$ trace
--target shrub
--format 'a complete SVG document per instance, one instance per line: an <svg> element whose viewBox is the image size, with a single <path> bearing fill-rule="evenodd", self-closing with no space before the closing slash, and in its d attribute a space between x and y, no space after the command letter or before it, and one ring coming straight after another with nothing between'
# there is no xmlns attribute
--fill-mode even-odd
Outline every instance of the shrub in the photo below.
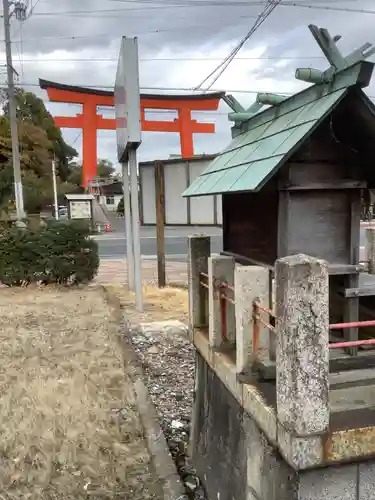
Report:
<svg viewBox="0 0 375 500"><path fill-rule="evenodd" d="M9 286L20 286L24 281L28 283L42 281L46 283L72 284L87 283L95 277L99 266L98 248L96 242L88 238L89 234L88 227L78 222L61 223L53 222L46 227L36 230L28 229L20 229L14 226L0 232L0 282Z"/></svg>
<svg viewBox="0 0 375 500"><path fill-rule="evenodd" d="M124 197L122 197L118 204L117 209L117 214L122 215L124 215Z"/></svg>

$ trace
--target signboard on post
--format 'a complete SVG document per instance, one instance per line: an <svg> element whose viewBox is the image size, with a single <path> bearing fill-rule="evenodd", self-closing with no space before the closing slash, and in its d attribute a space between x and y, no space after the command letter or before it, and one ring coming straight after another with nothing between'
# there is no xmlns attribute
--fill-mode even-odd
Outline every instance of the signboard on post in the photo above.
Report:
<svg viewBox="0 0 375 500"><path fill-rule="evenodd" d="M122 40L117 70L115 86L115 104L116 126L118 161L121 163L127 162L128 158L129 149L137 149L141 142L141 123L140 100L139 74L138 53L138 45L137 38L129 38L123 37Z"/></svg>
<svg viewBox="0 0 375 500"><path fill-rule="evenodd" d="M69 219L76 220L93 220L93 206L94 196L90 194L66 194L65 196L68 201L68 209Z"/></svg>
<svg viewBox="0 0 375 500"><path fill-rule="evenodd" d="M134 285L136 296L136 306L139 311L143 311L140 234L139 209L139 196L136 151L141 142L141 120L138 51L137 38L129 38L123 37L121 45L115 84L115 105L118 160L123 165L124 199L124 208L126 236L128 277L134 277ZM133 286L129 278L129 287Z"/></svg>

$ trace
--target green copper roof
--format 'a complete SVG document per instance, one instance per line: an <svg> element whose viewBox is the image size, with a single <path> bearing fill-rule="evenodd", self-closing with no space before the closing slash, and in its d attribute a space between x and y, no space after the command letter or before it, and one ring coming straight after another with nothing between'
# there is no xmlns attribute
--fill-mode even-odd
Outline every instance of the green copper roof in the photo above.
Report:
<svg viewBox="0 0 375 500"><path fill-rule="evenodd" d="M339 104L346 94L349 87L354 85L360 80L363 68L362 63L345 70L332 84L314 85L276 105L271 107L249 119L244 125L248 130L234 138L227 148L216 157L208 167L189 187L182 195L186 197L217 194L242 191L259 191L282 165L312 133L332 110Z"/></svg>

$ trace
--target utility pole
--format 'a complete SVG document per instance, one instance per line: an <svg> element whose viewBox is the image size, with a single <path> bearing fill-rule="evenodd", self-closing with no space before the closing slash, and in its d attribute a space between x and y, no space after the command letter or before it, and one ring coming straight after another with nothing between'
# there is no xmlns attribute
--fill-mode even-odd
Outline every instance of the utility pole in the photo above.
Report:
<svg viewBox="0 0 375 500"><path fill-rule="evenodd" d="M57 191L56 172L56 163L54 158L52 161L52 172L53 184L54 202L55 216L55 220L58 220L59 218L58 203Z"/></svg>
<svg viewBox="0 0 375 500"><path fill-rule="evenodd" d="M8 92L9 106L9 112L12 146L12 154L14 178L15 199L16 207L17 221L18 223L22 222L25 218L23 194L20 159L17 119L17 110L15 98L14 77L14 72L12 60L12 52L10 32L10 22L11 16L10 9L10 5L15 3L8 0L3 0L4 33L5 35L6 62L7 68ZM16 2L16 8L15 12L21 8L21 2Z"/></svg>

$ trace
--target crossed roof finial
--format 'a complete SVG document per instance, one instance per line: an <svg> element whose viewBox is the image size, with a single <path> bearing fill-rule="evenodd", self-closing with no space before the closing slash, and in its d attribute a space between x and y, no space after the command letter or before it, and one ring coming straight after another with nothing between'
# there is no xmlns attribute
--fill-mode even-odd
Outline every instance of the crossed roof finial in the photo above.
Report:
<svg viewBox="0 0 375 500"><path fill-rule="evenodd" d="M327 29L318 27L314 25L308 25L309 29L326 58L330 65L328 69L324 71L311 68L297 68L295 76L297 79L311 83L327 83L331 82L336 74L366 59L375 53L375 47L369 41L345 57L342 54L337 46L337 42L341 39L341 35L331 36Z"/></svg>
<svg viewBox="0 0 375 500"><path fill-rule="evenodd" d="M312 68L298 68L295 74L295 78L309 83L318 84L328 83L332 82L336 74L366 59L375 53L375 47L369 41L345 57L342 54L337 46L337 42L341 39L341 35L331 36L327 29L318 27L314 25L308 25L309 29L326 58L330 65L328 69L324 71ZM233 96L229 95L224 97L225 102L229 105L233 112L228 115L229 120L234 122L234 128L241 128L241 123L247 120L257 113L264 105L276 105L283 101L286 97L278 94L262 93L258 93L255 101L248 109L244 109L238 101Z"/></svg>

